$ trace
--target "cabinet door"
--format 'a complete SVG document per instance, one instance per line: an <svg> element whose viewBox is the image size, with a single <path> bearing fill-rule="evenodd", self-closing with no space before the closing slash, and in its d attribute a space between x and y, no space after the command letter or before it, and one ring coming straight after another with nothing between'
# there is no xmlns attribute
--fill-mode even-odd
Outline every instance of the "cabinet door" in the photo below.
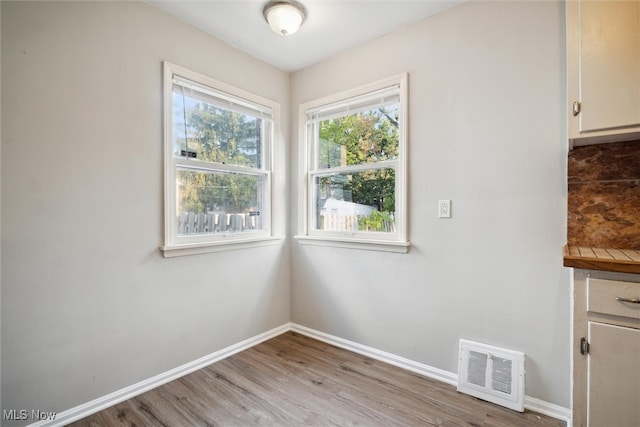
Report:
<svg viewBox="0 0 640 427"><path fill-rule="evenodd" d="M580 90L579 99L581 103L580 124L580 133L636 126L640 124L640 1L581 1L579 5L580 39L579 44Z"/></svg>
<svg viewBox="0 0 640 427"><path fill-rule="evenodd" d="M588 329L590 343L588 365L588 426L593 427L638 427L640 420L640 330L595 322L589 322Z"/></svg>

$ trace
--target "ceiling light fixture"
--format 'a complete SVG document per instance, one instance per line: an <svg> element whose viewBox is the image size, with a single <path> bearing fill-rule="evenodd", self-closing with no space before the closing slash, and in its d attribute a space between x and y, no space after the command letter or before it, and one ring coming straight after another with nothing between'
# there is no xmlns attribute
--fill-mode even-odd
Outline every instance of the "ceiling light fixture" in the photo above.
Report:
<svg viewBox="0 0 640 427"><path fill-rule="evenodd" d="M302 4L294 0L271 0L264 6L263 13L265 19L273 31L278 34L283 36L287 36L295 33L306 19L306 10Z"/></svg>

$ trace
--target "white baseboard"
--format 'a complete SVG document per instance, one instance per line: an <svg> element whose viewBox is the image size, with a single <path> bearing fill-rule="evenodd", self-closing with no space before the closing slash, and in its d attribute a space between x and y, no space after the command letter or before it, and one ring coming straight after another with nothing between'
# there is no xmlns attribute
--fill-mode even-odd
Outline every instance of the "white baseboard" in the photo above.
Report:
<svg viewBox="0 0 640 427"><path fill-rule="evenodd" d="M298 324L292 323L291 330L326 343L358 353L422 375L452 385L457 385L458 377L457 373L446 371L389 353L306 327ZM567 427L571 427L571 410L536 398L525 396L524 405L526 409L567 422Z"/></svg>
<svg viewBox="0 0 640 427"><path fill-rule="evenodd" d="M112 406L200 369L289 331L293 331L318 340L419 374L452 385L457 385L458 378L457 374L427 365L393 354L293 323L287 323L280 326L173 369L86 403L57 414L55 420L45 420L30 425L30 427L61 427ZM567 427L571 427L571 410L536 398L525 396L525 408L567 422Z"/></svg>
<svg viewBox="0 0 640 427"><path fill-rule="evenodd" d="M526 395L524 403L526 409L561 420L566 421L568 427L572 427L572 413L570 409L535 398Z"/></svg>
<svg viewBox="0 0 640 427"><path fill-rule="evenodd" d="M298 333L335 346L382 361L401 368L417 373L421 375L453 385L457 385L457 374L446 371L433 367L383 351L328 334L300 325L293 323L291 326L291 330Z"/></svg>
<svg viewBox="0 0 640 427"><path fill-rule="evenodd" d="M145 380L86 403L57 414L55 420L46 420L34 423L29 427L54 427L63 426L88 416L157 387L205 367L281 334L291 330L291 325L287 323L280 326L190 362Z"/></svg>

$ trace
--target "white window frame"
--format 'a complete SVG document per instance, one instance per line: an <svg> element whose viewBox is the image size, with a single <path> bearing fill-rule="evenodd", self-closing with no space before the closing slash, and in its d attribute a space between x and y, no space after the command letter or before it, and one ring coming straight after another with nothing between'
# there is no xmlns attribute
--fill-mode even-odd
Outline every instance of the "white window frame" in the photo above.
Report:
<svg viewBox="0 0 640 427"><path fill-rule="evenodd" d="M274 155L277 135L279 135L280 109L278 103L247 92L188 69L165 61L163 65L164 89L164 156L165 180L164 185L165 201L164 212L165 222L165 244L160 248L165 257L180 256L273 244L282 239L273 235L273 225L272 220ZM270 136L264 139L262 166L260 169L214 163L188 158L178 158L174 156L173 124L173 89L174 79L193 82L201 88L210 89L217 99L222 100L226 98L235 105L244 106L250 109L261 109L271 114L271 125L268 130ZM179 169L225 172L261 175L265 181L264 205L261 210L264 229L248 232L234 232L203 234L190 236L177 236L177 199L176 176Z"/></svg>
<svg viewBox="0 0 640 427"><path fill-rule="evenodd" d="M401 73L375 82L299 105L299 200L298 233L295 237L300 244L304 244L406 253L410 245L407 236L407 146L408 124L408 73ZM313 176L319 174L315 167L315 153L316 135L312 135L309 128L308 114L323 107L334 108L343 102L347 104L356 98L364 99L368 94L381 92L397 86L399 95L399 151L397 160L390 160L378 163L393 167L396 173L395 194L396 210L394 214L396 233L358 232L342 232L319 230L313 228L313 205L315 201ZM338 173L346 169L350 171L368 169L367 164L354 167L329 169L325 172ZM371 101L371 107L375 106L378 101Z"/></svg>

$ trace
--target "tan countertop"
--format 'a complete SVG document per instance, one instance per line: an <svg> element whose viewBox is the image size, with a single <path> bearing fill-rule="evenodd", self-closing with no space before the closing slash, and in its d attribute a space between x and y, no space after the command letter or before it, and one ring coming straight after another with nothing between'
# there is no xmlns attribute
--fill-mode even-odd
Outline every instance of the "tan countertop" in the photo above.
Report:
<svg viewBox="0 0 640 427"><path fill-rule="evenodd" d="M564 266L585 269L606 271L628 273L640 273L640 250L601 248L564 245Z"/></svg>

